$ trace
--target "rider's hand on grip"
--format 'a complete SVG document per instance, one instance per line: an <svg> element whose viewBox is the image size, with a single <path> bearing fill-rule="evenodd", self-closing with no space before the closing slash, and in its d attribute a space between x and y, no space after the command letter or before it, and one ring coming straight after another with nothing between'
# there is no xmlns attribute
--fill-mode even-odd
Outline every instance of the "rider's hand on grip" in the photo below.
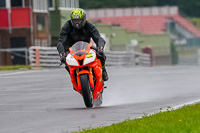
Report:
<svg viewBox="0 0 200 133"><path fill-rule="evenodd" d="M99 46L98 48L98 52L103 53L104 51L104 47L103 46Z"/></svg>
<svg viewBox="0 0 200 133"><path fill-rule="evenodd" d="M63 63L65 63L66 58L66 54L65 53L61 53L60 56L60 61Z"/></svg>

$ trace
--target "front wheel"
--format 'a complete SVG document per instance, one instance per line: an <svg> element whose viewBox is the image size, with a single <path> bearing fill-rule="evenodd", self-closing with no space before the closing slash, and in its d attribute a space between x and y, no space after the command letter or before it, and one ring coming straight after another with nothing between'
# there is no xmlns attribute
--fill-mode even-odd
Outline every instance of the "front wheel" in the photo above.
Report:
<svg viewBox="0 0 200 133"><path fill-rule="evenodd" d="M80 76L81 88L82 92L85 105L87 108L92 108L93 106L93 96L91 90L89 81L88 76L87 74L83 74L81 75Z"/></svg>

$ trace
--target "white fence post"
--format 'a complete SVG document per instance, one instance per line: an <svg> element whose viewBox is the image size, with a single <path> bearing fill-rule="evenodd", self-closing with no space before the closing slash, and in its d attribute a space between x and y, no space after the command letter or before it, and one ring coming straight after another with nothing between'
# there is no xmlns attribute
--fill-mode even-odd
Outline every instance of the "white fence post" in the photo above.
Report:
<svg viewBox="0 0 200 133"><path fill-rule="evenodd" d="M57 47L41 47L33 46L29 48L29 57L30 65L33 66L37 66L39 63L39 67L40 66L52 67L59 66L60 62L58 52L56 48ZM35 51L36 51L37 48L39 51L39 62L38 60L36 61L37 56Z"/></svg>

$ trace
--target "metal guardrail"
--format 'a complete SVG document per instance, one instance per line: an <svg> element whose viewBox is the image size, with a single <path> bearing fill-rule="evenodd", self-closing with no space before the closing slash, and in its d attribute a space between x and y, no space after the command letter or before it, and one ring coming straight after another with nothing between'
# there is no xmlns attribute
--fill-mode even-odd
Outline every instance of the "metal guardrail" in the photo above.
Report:
<svg viewBox="0 0 200 133"><path fill-rule="evenodd" d="M25 60L26 65L28 65L28 49L26 48L9 48L7 49L0 49L0 52L8 52L20 57L23 57ZM16 52L25 52L25 55L23 55Z"/></svg>
<svg viewBox="0 0 200 133"><path fill-rule="evenodd" d="M151 64L151 62L150 55L137 52L133 51L110 51L105 53L107 57L106 64L107 66L126 65L133 65L146 66L150 66ZM33 46L29 48L29 61L31 66L39 66L50 67L54 67L59 66L60 62L58 53L56 47L37 47Z"/></svg>

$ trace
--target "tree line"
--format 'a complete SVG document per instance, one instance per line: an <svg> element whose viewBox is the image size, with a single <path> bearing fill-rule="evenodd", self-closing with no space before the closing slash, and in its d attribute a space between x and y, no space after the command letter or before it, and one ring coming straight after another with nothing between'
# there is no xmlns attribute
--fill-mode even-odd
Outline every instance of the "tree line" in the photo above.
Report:
<svg viewBox="0 0 200 133"><path fill-rule="evenodd" d="M200 0L79 0L80 6L81 8L86 9L91 9L108 8L119 8L136 7L144 7L161 6L178 6L181 13L186 15L190 17L200 17Z"/></svg>

